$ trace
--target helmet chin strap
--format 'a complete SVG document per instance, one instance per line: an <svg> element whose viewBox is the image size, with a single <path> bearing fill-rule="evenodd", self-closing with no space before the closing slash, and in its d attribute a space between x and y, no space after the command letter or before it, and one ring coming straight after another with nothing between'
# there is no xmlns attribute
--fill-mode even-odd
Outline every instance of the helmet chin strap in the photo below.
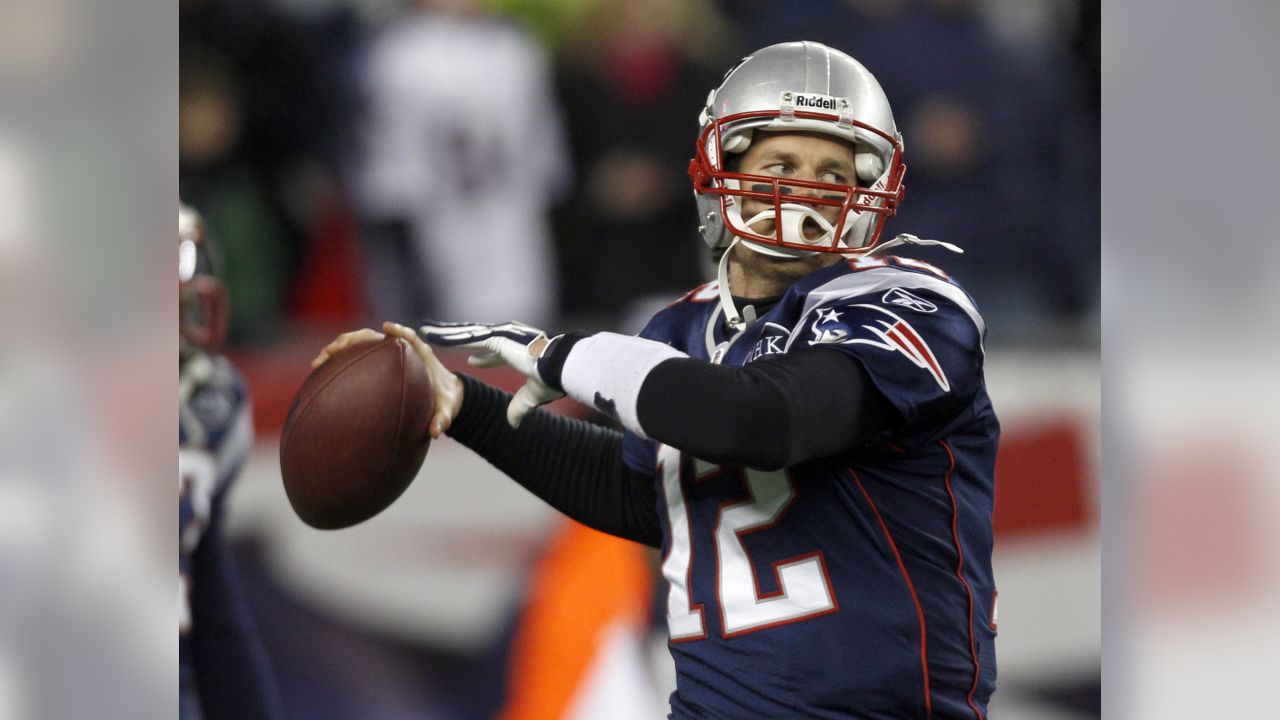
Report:
<svg viewBox="0 0 1280 720"><path fill-rule="evenodd" d="M723 254L718 264L718 291L721 307L725 315L727 325L731 331L735 332L742 329L755 320L754 313L754 307L748 306L748 311L752 318L746 319L739 313L733 300L728 280L729 258L735 247L741 242L741 238L735 236Z"/></svg>
<svg viewBox="0 0 1280 720"><path fill-rule="evenodd" d="M728 327L735 332L744 328L756 320L755 306L748 305L740 314L733 300L728 280L729 259L733 249L741 242L752 251L775 257L793 258L811 255L817 252L790 248L773 247L754 242L744 241L736 234L722 256L718 265L719 297ZM820 246L830 243L836 228L810 206L794 203L782 203L781 208L781 217L775 226L781 228L783 242ZM758 213L744 223L739 216L733 218L749 229L753 225L762 221L775 220L777 213L771 208ZM804 234L804 222L811 218L823 232L820 236L812 240L806 238Z"/></svg>
<svg viewBox="0 0 1280 720"><path fill-rule="evenodd" d="M877 245L866 254L871 255L875 254L893 247L910 244L924 246L937 246L962 255L965 251L957 245L944 241L929 239L923 239L911 234L904 233L896 236L890 240Z"/></svg>

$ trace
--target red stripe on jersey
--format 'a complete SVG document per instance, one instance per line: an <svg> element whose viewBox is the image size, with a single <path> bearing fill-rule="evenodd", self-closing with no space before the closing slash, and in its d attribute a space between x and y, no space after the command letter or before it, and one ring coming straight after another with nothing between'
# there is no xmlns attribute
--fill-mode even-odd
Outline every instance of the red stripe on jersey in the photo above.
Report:
<svg viewBox="0 0 1280 720"><path fill-rule="evenodd" d="M916 357L922 362L926 364L928 369L940 386L949 391L949 383L944 374L930 348L912 327L904 321L900 320L889 328L889 333L898 339L897 343L908 356Z"/></svg>
<svg viewBox="0 0 1280 720"><path fill-rule="evenodd" d="M974 702L973 697L978 687L980 675L980 665L973 633L973 613L974 605L972 589L963 574L964 562L963 552L958 533L958 507L951 483L951 477L956 465L954 454L946 441L938 441L946 452L950 463L943 480L952 506L952 526L954 547L958 558L955 574L965 588L967 598L969 647L973 664L973 682L966 699L978 720L984 720L984 716Z"/></svg>
<svg viewBox="0 0 1280 720"><path fill-rule="evenodd" d="M855 470L850 466L849 472L862 494L869 504L876 519L889 544L891 550L909 591L913 603L915 607L920 627L920 652L926 713L926 718L932 718L931 696L927 658L927 634L924 613L912 580L906 568L896 544L875 503Z"/></svg>

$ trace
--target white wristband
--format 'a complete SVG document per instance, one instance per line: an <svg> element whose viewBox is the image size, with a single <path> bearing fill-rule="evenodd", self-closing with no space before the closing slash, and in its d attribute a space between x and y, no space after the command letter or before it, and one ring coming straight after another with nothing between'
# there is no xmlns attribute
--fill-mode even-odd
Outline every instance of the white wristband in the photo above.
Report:
<svg viewBox="0 0 1280 720"><path fill-rule="evenodd" d="M561 377L561 385L570 396L616 418L628 429L647 439L637 417L638 394L648 373L657 365L668 359L687 357L687 355L663 343L614 333L597 333L575 343L565 361Z"/></svg>

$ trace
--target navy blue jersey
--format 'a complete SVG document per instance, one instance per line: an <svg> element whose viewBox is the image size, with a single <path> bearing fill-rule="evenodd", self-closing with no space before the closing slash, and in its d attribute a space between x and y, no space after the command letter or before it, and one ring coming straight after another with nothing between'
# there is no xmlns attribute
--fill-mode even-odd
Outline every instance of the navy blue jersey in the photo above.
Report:
<svg viewBox="0 0 1280 720"><path fill-rule="evenodd" d="M185 658L186 640L192 626L191 605L193 557L221 511L229 485L246 459L252 443L252 427L246 385L240 375L226 359L202 355L190 360L181 367L179 379L179 518L180 654Z"/></svg>
<svg viewBox="0 0 1280 720"><path fill-rule="evenodd" d="M277 716L266 664L247 611L239 595L235 570L223 536L222 515L229 486L248 456L253 437L248 391L243 378L226 359L199 353L179 365L179 626L180 698L179 717L183 720L218 720L222 718L269 718Z"/></svg>
<svg viewBox="0 0 1280 720"><path fill-rule="evenodd" d="M848 261L811 273L794 284L778 303L735 337L726 336L714 282L691 293L655 316L641 334L695 357L737 367L809 347L844 353L861 366L898 415L891 428L846 455L807 462L773 472L713 465L627 432L623 456L630 467L656 475L664 537L663 573L670 585L666 607L678 685L671 698L672 717L982 718L995 683L994 583L991 570L994 468L999 429L983 379L983 322L969 296L937 269L901 257Z"/></svg>

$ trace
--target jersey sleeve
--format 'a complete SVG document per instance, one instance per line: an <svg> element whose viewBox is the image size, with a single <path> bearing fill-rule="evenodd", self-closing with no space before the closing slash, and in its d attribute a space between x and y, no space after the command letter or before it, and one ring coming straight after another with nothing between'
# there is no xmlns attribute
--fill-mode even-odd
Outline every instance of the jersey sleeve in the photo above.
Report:
<svg viewBox="0 0 1280 720"><path fill-rule="evenodd" d="M971 301L954 292L943 294L920 288L909 290L894 288L888 292L826 301L805 312L789 341L789 351L813 347L827 348L847 354L861 364L871 382L901 417L898 434L936 431L969 406L982 385L983 358L982 321Z"/></svg>
<svg viewBox="0 0 1280 720"><path fill-rule="evenodd" d="M646 439L629 430L624 430L623 437L623 461L631 469L637 472L651 474L655 473L656 461L656 442Z"/></svg>
<svg viewBox="0 0 1280 720"><path fill-rule="evenodd" d="M254 438L251 401L246 381L236 368L225 358L219 357L215 359L215 371L211 379L197 387L190 400L190 408L205 429L204 444L213 455L217 470L216 495L220 497L225 494L231 483L245 464L252 449Z"/></svg>
<svg viewBox="0 0 1280 720"><path fill-rule="evenodd" d="M181 369L185 376L180 376L178 469L179 475L179 531L181 552L185 558L198 550L207 531L221 511L234 480L246 462L253 443L252 415L247 385L237 370L226 359L205 357Z"/></svg>

